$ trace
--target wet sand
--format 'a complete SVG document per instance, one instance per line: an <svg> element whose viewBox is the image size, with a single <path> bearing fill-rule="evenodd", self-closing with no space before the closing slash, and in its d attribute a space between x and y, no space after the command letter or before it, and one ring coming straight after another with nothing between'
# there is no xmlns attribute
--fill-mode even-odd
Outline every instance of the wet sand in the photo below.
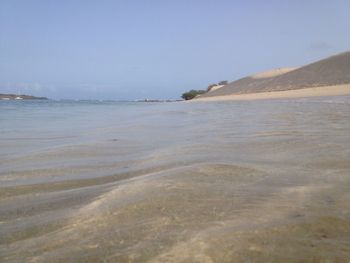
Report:
<svg viewBox="0 0 350 263"><path fill-rule="evenodd" d="M98 137L77 144L67 143L58 147L8 155L1 158L0 221L0 261L5 262L347 262L350 257L350 132L350 124L346 121L350 116L350 104L347 100L330 99L322 100L236 102L154 105L143 109L147 120L133 119L123 120L123 126L111 124L116 117L102 112L108 126L98 130ZM6 140L6 145L11 146L19 143ZM97 114L96 119L103 115Z"/></svg>

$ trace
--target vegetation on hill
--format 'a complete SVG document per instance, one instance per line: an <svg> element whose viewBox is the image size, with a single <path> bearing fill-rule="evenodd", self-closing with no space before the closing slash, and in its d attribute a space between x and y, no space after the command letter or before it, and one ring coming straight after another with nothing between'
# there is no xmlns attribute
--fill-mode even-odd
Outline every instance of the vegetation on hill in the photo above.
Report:
<svg viewBox="0 0 350 263"><path fill-rule="evenodd" d="M221 81L217 84L220 85L227 85L228 83L228 81L226 80L222 81Z"/></svg>
<svg viewBox="0 0 350 263"><path fill-rule="evenodd" d="M190 100L194 98L198 95L200 95L208 92L214 87L221 85L227 85L228 83L228 81L226 79L225 81L221 81L217 84L214 83L209 85L206 90L191 90L182 94L182 98L186 100Z"/></svg>
<svg viewBox="0 0 350 263"><path fill-rule="evenodd" d="M186 100L190 100L197 96L198 95L206 93L206 91L204 90L191 90L182 94L182 98Z"/></svg>

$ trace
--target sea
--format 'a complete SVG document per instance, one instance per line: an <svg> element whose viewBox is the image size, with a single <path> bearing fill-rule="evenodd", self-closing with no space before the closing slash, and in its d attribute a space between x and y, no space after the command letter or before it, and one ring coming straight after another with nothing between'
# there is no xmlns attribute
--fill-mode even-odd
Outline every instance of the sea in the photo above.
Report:
<svg viewBox="0 0 350 263"><path fill-rule="evenodd" d="M0 101L0 262L350 262L350 96L314 98L250 101L200 102L125 102L103 101L65 101L43 100Z"/></svg>

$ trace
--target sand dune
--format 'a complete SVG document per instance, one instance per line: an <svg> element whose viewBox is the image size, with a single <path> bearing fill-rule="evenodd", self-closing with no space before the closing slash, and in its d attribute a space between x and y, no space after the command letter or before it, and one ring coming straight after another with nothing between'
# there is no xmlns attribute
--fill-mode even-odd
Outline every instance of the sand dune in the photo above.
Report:
<svg viewBox="0 0 350 263"><path fill-rule="evenodd" d="M254 79L269 78L278 76L294 70L298 68L278 68L276 69L275 69L258 73L255 74L250 76L250 77Z"/></svg>
<svg viewBox="0 0 350 263"><path fill-rule="evenodd" d="M299 68L282 68L260 73L240 79L218 89L195 98L202 100L206 98L237 95L242 94L269 93L264 95L253 95L252 98L283 97L290 95L293 97L308 96L319 96L340 95L349 94L348 89L344 84L350 84L350 52L345 52L319 61ZM301 92L277 93L270 93L275 92L299 90L300 89L307 89L309 90ZM243 98L247 99L247 96L242 96L238 97L231 97L232 99ZM318 88L316 89L310 89L311 88Z"/></svg>

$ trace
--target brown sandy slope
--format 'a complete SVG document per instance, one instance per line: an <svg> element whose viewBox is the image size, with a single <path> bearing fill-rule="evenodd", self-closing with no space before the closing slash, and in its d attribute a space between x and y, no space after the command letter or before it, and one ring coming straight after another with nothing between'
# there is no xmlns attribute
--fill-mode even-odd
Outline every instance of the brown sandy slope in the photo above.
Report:
<svg viewBox="0 0 350 263"><path fill-rule="evenodd" d="M319 61L293 70L286 70L286 73L278 74L274 76L274 74L265 74L266 77L262 74L255 75L246 77L230 83L228 85L209 93L201 95L200 98L208 97L221 96L240 94L279 91L293 90L313 87L332 86L346 84L350 84L350 52L345 52Z"/></svg>

